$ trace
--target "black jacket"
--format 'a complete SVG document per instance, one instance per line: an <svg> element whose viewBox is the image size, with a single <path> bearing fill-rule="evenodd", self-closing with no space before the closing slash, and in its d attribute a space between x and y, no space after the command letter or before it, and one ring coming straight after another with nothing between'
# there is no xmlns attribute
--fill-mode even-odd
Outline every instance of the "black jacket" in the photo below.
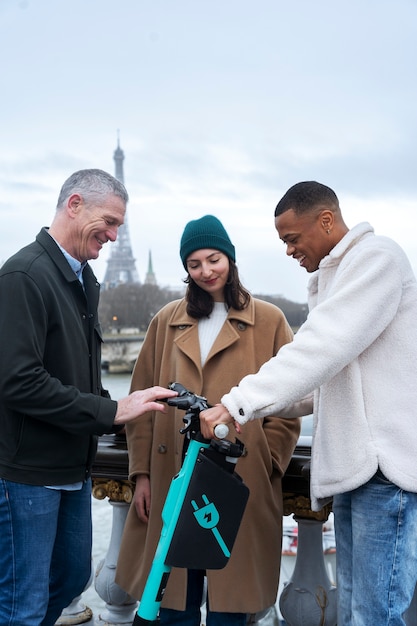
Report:
<svg viewBox="0 0 417 626"><path fill-rule="evenodd" d="M85 291L55 242L43 228L33 243L21 250L7 261L0 270L0 476L8 480L35 485L58 485L76 482L88 477L97 447L97 436L112 430L117 405L101 387L101 332L97 314L99 295L99 285L90 267L86 264L83 273Z"/></svg>

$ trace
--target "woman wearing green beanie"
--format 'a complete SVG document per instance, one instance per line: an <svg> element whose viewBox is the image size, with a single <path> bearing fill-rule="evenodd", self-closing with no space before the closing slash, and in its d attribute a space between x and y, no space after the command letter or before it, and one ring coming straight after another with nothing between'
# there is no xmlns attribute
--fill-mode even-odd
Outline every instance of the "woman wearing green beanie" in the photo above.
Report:
<svg viewBox="0 0 417 626"><path fill-rule="evenodd" d="M221 397L246 374L254 373L286 343L292 340L292 332L281 310L269 303L253 298L240 282L234 247L223 225L215 216L207 215L187 223L180 241L180 258L187 273L185 298L170 303L157 313L151 322L132 376L131 390L178 381L193 392L207 398L210 404L218 403ZM207 583L206 626L244 626L250 617L275 605L278 587L281 552L282 501L281 478L287 467L299 435L299 421L273 418L252 421L239 438L245 443L245 454L238 461L236 470L250 489L249 499L229 562L224 569L205 571L172 569L161 605L160 625L200 626L203 589ZM136 482L134 499L127 518L119 556L116 582L139 601L151 566L161 529L161 512L172 478L181 468L184 437L179 432L183 425L183 412L170 407L167 414L148 414L127 428L130 479Z"/></svg>

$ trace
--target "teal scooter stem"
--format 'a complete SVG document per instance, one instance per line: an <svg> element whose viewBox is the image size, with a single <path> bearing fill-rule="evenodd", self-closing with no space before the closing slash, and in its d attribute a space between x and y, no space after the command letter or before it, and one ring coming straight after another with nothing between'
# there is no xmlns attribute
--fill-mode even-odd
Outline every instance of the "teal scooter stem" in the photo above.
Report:
<svg viewBox="0 0 417 626"><path fill-rule="evenodd" d="M156 625L160 606L172 567L185 567L189 569L218 569L224 567L227 563L247 500L249 491L234 470L238 458L243 454L242 442L233 443L227 440L206 440L201 436L199 415L201 411L209 408L206 399L190 392L179 383L171 383L168 388L178 391L178 396L164 400L170 405L187 411L184 420L186 427L179 431L189 437L189 443L181 469L172 480L162 512L162 530L153 561L136 615L132 626Z"/></svg>
<svg viewBox="0 0 417 626"><path fill-rule="evenodd" d="M134 624L154 624L158 614L163 595L171 569L166 563L166 558L177 523L197 457L202 447L209 447L209 442L195 440L191 440L180 472L172 481L162 512L163 527L149 575L147 580Z"/></svg>

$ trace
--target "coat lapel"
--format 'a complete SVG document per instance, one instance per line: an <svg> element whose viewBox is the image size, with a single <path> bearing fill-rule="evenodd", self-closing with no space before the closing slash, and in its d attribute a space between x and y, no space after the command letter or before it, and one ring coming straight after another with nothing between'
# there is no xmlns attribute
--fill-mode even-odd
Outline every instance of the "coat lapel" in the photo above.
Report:
<svg viewBox="0 0 417 626"><path fill-rule="evenodd" d="M201 370L201 359L198 334L198 324L197 320L189 316L186 311L186 306L184 301L180 301L173 313L169 321L169 326L175 326L178 330L183 331L178 335L174 341L179 349ZM211 358L234 343L239 340L240 336L238 330L242 330L248 326L253 326L254 322L254 304L252 299L249 306L244 311L238 311L234 309L230 309L226 321L218 335L210 351L206 362Z"/></svg>

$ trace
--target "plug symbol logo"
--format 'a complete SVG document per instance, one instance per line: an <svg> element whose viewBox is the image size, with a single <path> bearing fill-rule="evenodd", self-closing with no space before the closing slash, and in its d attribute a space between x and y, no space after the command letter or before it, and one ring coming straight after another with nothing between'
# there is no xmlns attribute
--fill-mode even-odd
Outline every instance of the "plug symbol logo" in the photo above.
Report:
<svg viewBox="0 0 417 626"><path fill-rule="evenodd" d="M202 493L202 499L205 505L199 508L195 500L190 501L194 510L194 515L198 523L201 527L212 531L221 549L226 557L230 557L230 552L227 547L217 528L217 525L220 519L219 513L214 503L209 501L206 495Z"/></svg>

